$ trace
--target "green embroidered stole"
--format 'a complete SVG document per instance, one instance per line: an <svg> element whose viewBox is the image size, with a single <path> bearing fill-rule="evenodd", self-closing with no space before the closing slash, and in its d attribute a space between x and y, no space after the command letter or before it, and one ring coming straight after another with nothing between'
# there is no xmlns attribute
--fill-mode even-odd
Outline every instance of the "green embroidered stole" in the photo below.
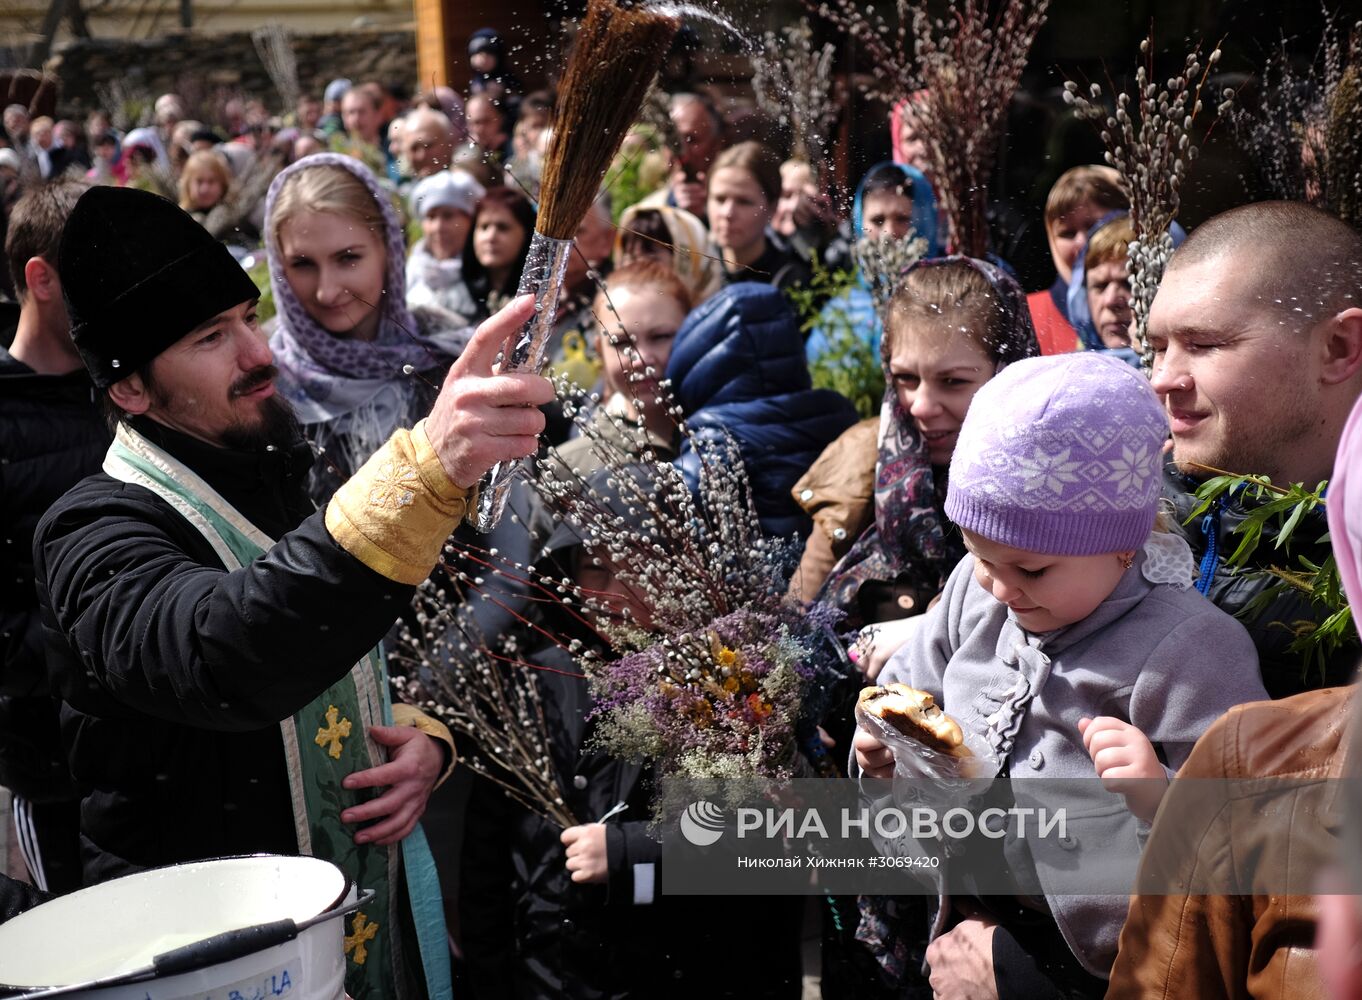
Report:
<svg viewBox="0 0 1362 1000"><path fill-rule="evenodd" d="M368 737L369 726L393 724L386 675L377 647L357 663L350 672L281 725L299 852L337 863L360 889L374 889L374 899L345 919L346 990L354 1000L399 1000L409 994L399 972L404 962L398 927L401 845L354 844L355 827L340 821L341 812L376 796L382 789L347 790L341 785L344 776L387 762L386 750ZM144 486L168 502L205 536L229 572L245 566L275 544L192 471L122 423L105 459L104 471L118 480Z"/></svg>

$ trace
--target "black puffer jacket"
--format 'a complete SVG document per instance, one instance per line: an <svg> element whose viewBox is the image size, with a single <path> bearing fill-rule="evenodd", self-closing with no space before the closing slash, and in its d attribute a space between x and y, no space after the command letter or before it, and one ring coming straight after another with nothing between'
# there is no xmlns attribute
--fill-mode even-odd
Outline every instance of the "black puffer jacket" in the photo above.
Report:
<svg viewBox="0 0 1362 1000"><path fill-rule="evenodd" d="M1252 564L1237 572L1226 568L1225 561L1237 548L1242 537L1234 533L1247 514L1238 499L1228 498L1205 515L1184 524L1198 503L1194 494L1199 482L1179 473L1171 463L1165 468L1164 495L1174 506L1177 528L1186 538L1200 566L1214 538L1217 559L1206 596L1222 610L1236 617L1247 629L1257 649L1264 686L1274 700L1308 691L1352 683L1360 657L1356 643L1347 643L1327 663L1322 677L1317 667L1308 667L1289 647L1294 638L1290 626L1299 621L1321 621L1327 612L1300 593L1291 590L1247 619L1241 614L1249 603L1271 586L1271 580L1253 573L1283 560L1273 545L1276 536L1265 531ZM1291 565L1297 553L1320 565L1330 554L1329 544L1305 544L1323 536L1328 530L1321 510L1314 525L1304 523L1293 533Z"/></svg>
<svg viewBox="0 0 1362 1000"><path fill-rule="evenodd" d="M809 260L803 256L781 236L768 228L765 232L766 246L761 256L750 264L731 271L724 265L724 280L726 285L754 282L766 284L781 290L806 286L811 281L812 272ZM721 259L721 254L716 246L710 249L713 256Z"/></svg>
<svg viewBox="0 0 1362 1000"><path fill-rule="evenodd" d="M56 701L48 697L45 656L32 557L32 539L40 518L59 497L83 478L99 470L110 436L94 397L94 388L85 369L63 376L41 375L0 349L0 523L6 525L0 551L8 571L0 576L0 783L32 801L56 801L74 796L60 744Z"/></svg>
<svg viewBox="0 0 1362 1000"><path fill-rule="evenodd" d="M279 724L340 678L383 636L413 592L376 574L336 544L302 489L312 458L305 445L280 451L240 452L212 447L143 419L133 420L138 430L193 469L249 520L278 542L271 550L243 569L227 573L203 536L165 501L145 489L101 474L88 478L60 499L37 527L34 555L53 682L64 701L61 727L71 769L83 793L81 824L86 882L98 881L147 867L217 856L257 852L297 853Z"/></svg>
<svg viewBox="0 0 1362 1000"><path fill-rule="evenodd" d="M651 775L643 768L582 748L590 742L587 716L592 704L585 679L565 675L578 669L565 651L554 649L533 658L539 666L553 668L537 674L556 768L565 783L565 801L580 822L593 823L622 801L628 808L607 822L608 883L604 885L572 883L558 827L512 802L492 782L479 778L468 808L459 902L469 997L473 1000L522 1000L727 997L792 999L800 996L799 929L803 900L791 897L711 897L662 895L661 847L648 833L652 807ZM736 941L752 962L730 961Z"/></svg>

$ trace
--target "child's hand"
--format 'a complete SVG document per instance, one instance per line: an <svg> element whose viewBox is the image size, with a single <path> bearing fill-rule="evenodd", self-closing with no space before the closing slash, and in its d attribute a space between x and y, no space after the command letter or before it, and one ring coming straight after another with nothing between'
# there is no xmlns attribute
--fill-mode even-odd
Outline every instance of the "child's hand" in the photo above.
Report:
<svg viewBox="0 0 1362 1000"><path fill-rule="evenodd" d="M1152 822L1167 785L1167 775L1149 739L1136 727L1119 719L1104 716L1080 719L1079 726L1085 746L1106 789L1123 795L1132 814L1146 822Z"/></svg>
<svg viewBox="0 0 1362 1000"><path fill-rule="evenodd" d="M900 648L919 623L913 617L864 626L847 654L858 667L868 681L875 681L890 657Z"/></svg>
<svg viewBox="0 0 1362 1000"><path fill-rule="evenodd" d="M605 825L600 822L566 828L559 838L567 848L566 868L571 874L572 881L579 883L603 883L607 881L608 869Z"/></svg>
<svg viewBox="0 0 1362 1000"><path fill-rule="evenodd" d="M894 758L892 750L876 737L864 729L858 727L852 742L857 762L866 777L888 779L893 778L894 768Z"/></svg>

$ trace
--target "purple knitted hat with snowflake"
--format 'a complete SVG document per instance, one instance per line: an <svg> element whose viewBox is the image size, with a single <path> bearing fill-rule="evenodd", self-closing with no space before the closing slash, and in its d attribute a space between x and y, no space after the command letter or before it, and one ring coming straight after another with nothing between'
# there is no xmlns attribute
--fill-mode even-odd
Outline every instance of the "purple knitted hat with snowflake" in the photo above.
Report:
<svg viewBox="0 0 1362 1000"><path fill-rule="evenodd" d="M1163 445L1168 433L1167 418L1147 380L1126 363L1107 354L1080 352L1015 361L982 387L974 397L960 432L950 467L945 513L954 524L1002 545L1049 555L1093 555L1141 548L1152 531L1160 496Z"/></svg>

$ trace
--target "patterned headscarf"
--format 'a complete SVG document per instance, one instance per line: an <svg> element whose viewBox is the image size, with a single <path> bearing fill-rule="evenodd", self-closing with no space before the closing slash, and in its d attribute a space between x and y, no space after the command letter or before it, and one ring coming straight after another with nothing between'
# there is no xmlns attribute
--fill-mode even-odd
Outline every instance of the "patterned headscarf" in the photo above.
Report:
<svg viewBox="0 0 1362 1000"><path fill-rule="evenodd" d="M819 596L848 612L851 624L859 624L858 593L864 584L874 581L891 583L903 577L907 585L934 593L940 592L948 575L965 553L959 534L951 530L942 509L945 497L944 475L939 483L931 464L928 449L911 416L902 409L886 363L886 388L881 409L874 493L875 520L832 571ZM1017 282L999 267L987 261L958 255L916 262L906 273L922 268L964 264L982 275L992 288L1002 319L1003 340L991 347L998 364L994 374L1014 362L1040 353L1025 296Z"/></svg>
<svg viewBox="0 0 1362 1000"><path fill-rule="evenodd" d="M672 248L672 268L691 294L693 308L705 301L722 287L723 279L720 262L708 254L709 238L705 225L693 214L685 210L668 206L652 206L634 205L624 211L618 224L615 245L615 254L618 258L624 236L633 228L638 214L644 211L654 211L659 214L667 228Z"/></svg>
<svg viewBox="0 0 1362 1000"><path fill-rule="evenodd" d="M422 371L450 364L459 353L447 339L422 335L406 304L404 231L389 196L369 169L351 157L333 153L318 153L301 159L276 175L266 197L265 230L271 285L279 319L271 343L277 366L312 397L325 398L340 380L402 380L405 364ZM340 339L318 324L293 292L284 274L282 253L277 237L273 211L282 188L294 174L321 166L339 166L355 176L371 194L383 218L387 262L378 338L371 342Z"/></svg>

